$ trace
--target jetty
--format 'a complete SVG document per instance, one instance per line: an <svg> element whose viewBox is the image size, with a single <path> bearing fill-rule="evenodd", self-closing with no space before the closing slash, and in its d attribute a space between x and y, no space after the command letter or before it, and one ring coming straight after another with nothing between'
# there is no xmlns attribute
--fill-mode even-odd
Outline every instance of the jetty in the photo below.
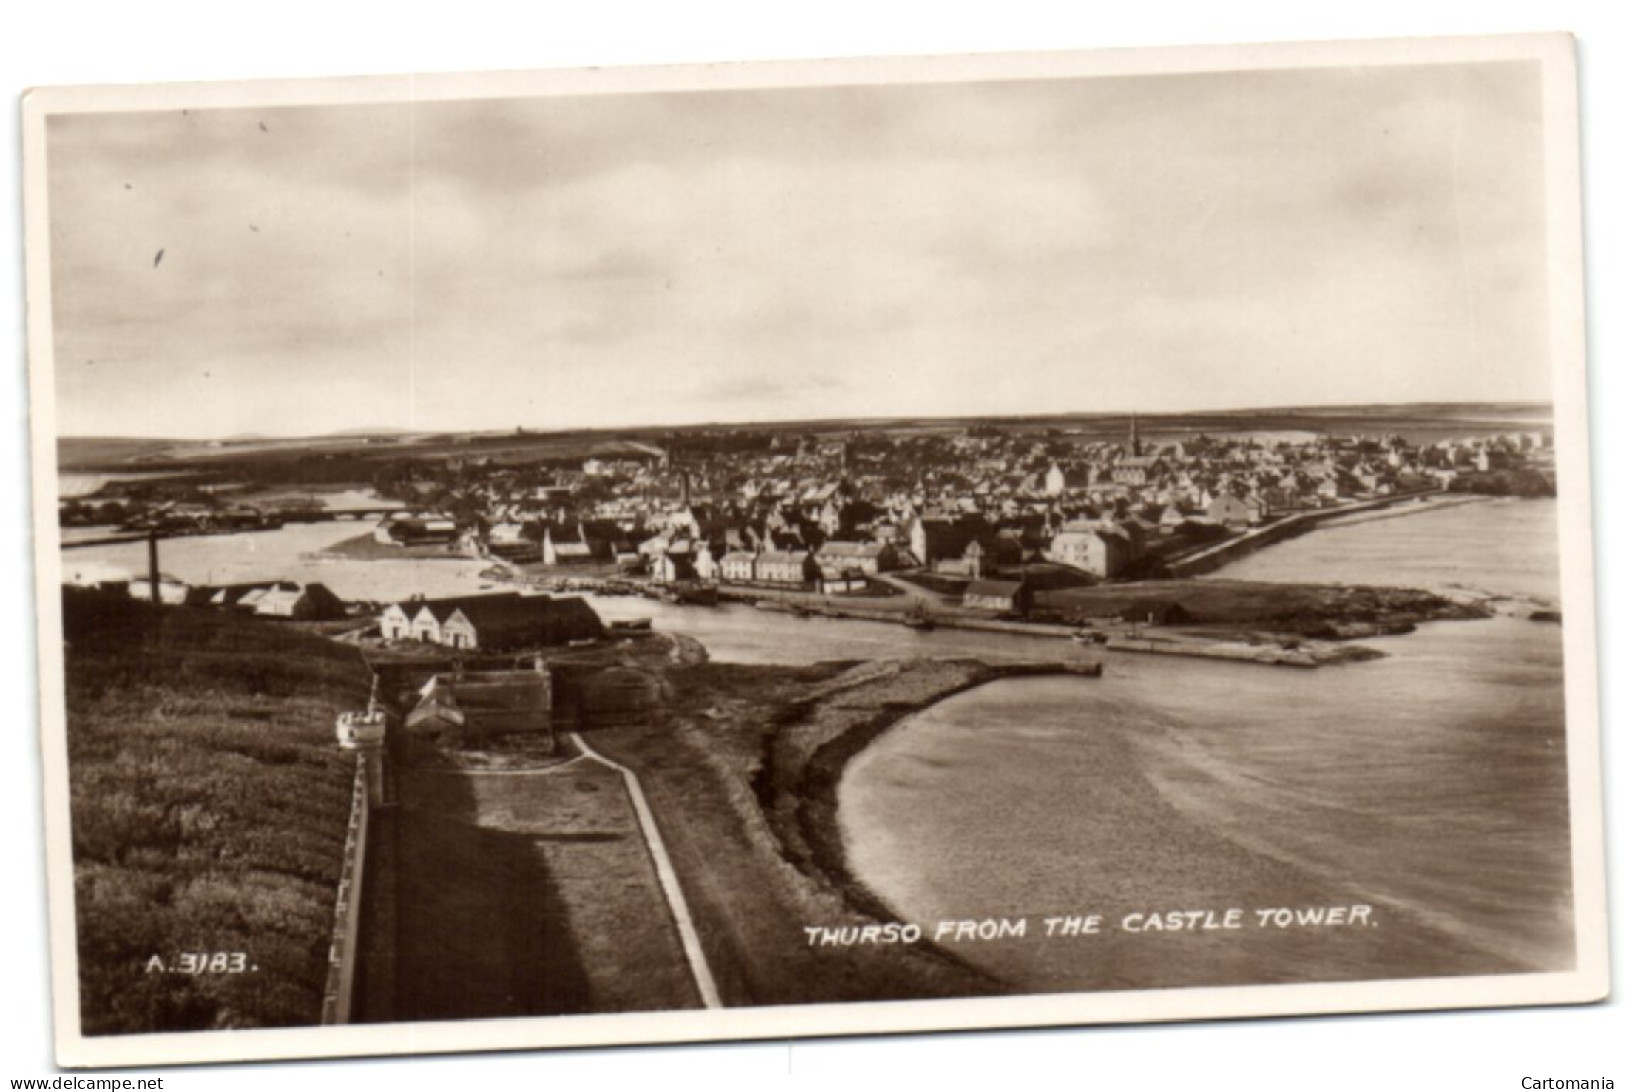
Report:
<svg viewBox="0 0 1625 1092"><path fill-rule="evenodd" d="M1328 520L1381 509L1408 502L1414 502L1443 494L1443 489L1433 488L1388 495L1371 500L1293 514L1167 563L1168 576L1178 578L1205 575L1266 546L1306 533Z"/></svg>
<svg viewBox="0 0 1625 1092"><path fill-rule="evenodd" d="M752 602L757 610L798 616L877 622L906 626L923 632L939 628L946 628L1068 640L1078 632L1078 627L1071 625L1031 622L1007 618L979 617L947 608L929 611L879 608L820 602L810 599L771 599L734 594L724 598Z"/></svg>

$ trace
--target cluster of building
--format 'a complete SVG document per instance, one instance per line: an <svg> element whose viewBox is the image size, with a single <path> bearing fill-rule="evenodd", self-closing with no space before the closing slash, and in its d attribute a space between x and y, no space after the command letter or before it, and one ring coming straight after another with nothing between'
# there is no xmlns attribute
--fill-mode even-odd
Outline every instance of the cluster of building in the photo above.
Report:
<svg viewBox="0 0 1625 1092"><path fill-rule="evenodd" d="M436 599L417 597L390 605L379 618L381 636L388 642L415 641L429 647L410 657L387 657L374 663L374 669L396 700L408 745L426 744L440 749L484 746L498 739L524 738L521 746L533 753L546 753L555 748L557 724L611 724L644 718L661 703L659 680L645 670L597 657L571 659L548 649L591 642L605 633L604 624L584 599L503 592Z"/></svg>
<svg viewBox="0 0 1625 1092"><path fill-rule="evenodd" d="M322 621L342 619L348 614L346 604L323 583L287 580L252 581L229 584L190 584L170 574L160 572L155 583L150 575L124 580L130 598L146 602L208 608L263 617L303 621ZM99 579L87 580L69 578L68 583L89 586L107 586L114 581Z"/></svg>
<svg viewBox="0 0 1625 1092"><path fill-rule="evenodd" d="M550 567L597 565L646 574L657 582L701 581L853 591L882 571L925 568L978 580L1018 566L1044 561L1102 578L1122 575L1143 558L1167 554L1291 514L1404 492L1448 488L1461 476L1548 460L1546 436L1530 432L1417 446L1399 437L1336 438L1313 434L1143 438L1134 420L1120 441L992 429L895 437L874 433L798 441L793 451L776 436L734 451L584 461L578 469L555 469L546 482L525 482L513 467L462 465L448 508L388 520L377 534L399 543L451 542L470 552Z"/></svg>
<svg viewBox="0 0 1625 1092"><path fill-rule="evenodd" d="M380 635L387 641L413 640L465 651L498 652L597 639L605 630L600 617L583 598L527 595L514 591L469 596L431 599L417 597L388 605L379 617Z"/></svg>

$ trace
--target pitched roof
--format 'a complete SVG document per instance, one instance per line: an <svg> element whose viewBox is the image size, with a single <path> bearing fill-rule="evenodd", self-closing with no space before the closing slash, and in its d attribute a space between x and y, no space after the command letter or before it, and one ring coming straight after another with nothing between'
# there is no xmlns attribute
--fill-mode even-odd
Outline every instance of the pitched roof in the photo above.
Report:
<svg viewBox="0 0 1625 1092"><path fill-rule="evenodd" d="M804 564L811 555L804 551L765 551L758 556L758 564Z"/></svg>
<svg viewBox="0 0 1625 1092"><path fill-rule="evenodd" d="M471 713L483 710L522 710L546 702L548 694L548 680L546 674L533 670L470 673L462 676L443 674L434 676L422 689L422 702L441 700Z"/></svg>
<svg viewBox="0 0 1625 1092"><path fill-rule="evenodd" d="M581 597L516 596L480 596L457 609L473 628L481 646L488 647L510 644L550 644L597 636L603 632L602 620Z"/></svg>
<svg viewBox="0 0 1625 1092"><path fill-rule="evenodd" d="M877 543L831 540L825 542L817 552L821 555L844 556L865 558L879 556L886 547Z"/></svg>
<svg viewBox="0 0 1625 1092"><path fill-rule="evenodd" d="M415 618L422 610L427 609L437 622L444 622L454 613L465 606L485 601L517 599L521 596L517 590L480 595L429 599L413 599L405 600L393 605L399 607L409 618Z"/></svg>

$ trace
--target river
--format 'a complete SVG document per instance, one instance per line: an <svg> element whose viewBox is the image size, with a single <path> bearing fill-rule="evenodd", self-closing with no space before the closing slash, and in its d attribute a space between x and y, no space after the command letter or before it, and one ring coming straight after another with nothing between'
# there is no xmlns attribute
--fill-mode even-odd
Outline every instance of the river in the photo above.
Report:
<svg viewBox="0 0 1625 1092"><path fill-rule="evenodd" d="M434 596L473 594L492 585L479 575L489 564L469 558L362 560L321 556L321 550L372 531L372 521L343 520L330 522L292 523L274 530L160 539L159 569L191 584L226 584L276 580L324 583L342 599L389 601L415 594ZM147 542L137 541L64 549L61 553L65 579L78 570L125 577L146 575Z"/></svg>
<svg viewBox="0 0 1625 1092"><path fill-rule="evenodd" d="M724 604L713 608L681 607L643 598L588 595L588 599L606 620L650 619L657 629L685 633L703 642L714 660L729 662L806 664L822 660L920 656L937 657L972 656L987 659L1093 659L1095 655L1067 641L946 629L920 633L895 624L807 618L756 609L744 604ZM279 579L324 583L343 599L388 602L419 594L431 597L476 594L508 587L481 575L490 564L467 558L427 559L357 559L322 555L324 549L371 531L371 523L346 521L289 525L272 531L179 537L160 541L160 569L192 584L220 584ZM145 574L147 563L145 541L68 548L61 552L65 578L77 572L109 580Z"/></svg>
<svg viewBox="0 0 1625 1092"><path fill-rule="evenodd" d="M852 870L906 922L1001 918L1026 935L949 944L957 953L1018 989L1035 991L1396 977L1564 968L1573 961L1560 627L1510 614L1483 621L1432 623L1409 635L1365 642L1389 654L1381 660L1304 672L1246 664L1113 655L1103 679L1006 680L951 699L902 722L852 761L840 789L840 812ZM1556 600L1556 510L1550 501L1485 501L1431 506L1404 515L1352 520L1261 551L1219 575L1258 580L1318 580L1463 588L1539 601ZM1256 924L1259 909L1369 905L1369 924L1280 928ZM1216 910L1211 929L1145 932L1149 912ZM1234 909L1243 927L1225 929L1223 912Z"/></svg>

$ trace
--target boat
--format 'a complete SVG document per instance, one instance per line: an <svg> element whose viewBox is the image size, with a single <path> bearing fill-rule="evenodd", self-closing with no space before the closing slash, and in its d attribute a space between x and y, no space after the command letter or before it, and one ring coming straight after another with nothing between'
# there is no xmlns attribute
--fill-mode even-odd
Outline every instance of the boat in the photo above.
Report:
<svg viewBox="0 0 1625 1092"><path fill-rule="evenodd" d="M937 624L922 612L916 612L903 617L903 624L908 627L922 632L933 630Z"/></svg>

